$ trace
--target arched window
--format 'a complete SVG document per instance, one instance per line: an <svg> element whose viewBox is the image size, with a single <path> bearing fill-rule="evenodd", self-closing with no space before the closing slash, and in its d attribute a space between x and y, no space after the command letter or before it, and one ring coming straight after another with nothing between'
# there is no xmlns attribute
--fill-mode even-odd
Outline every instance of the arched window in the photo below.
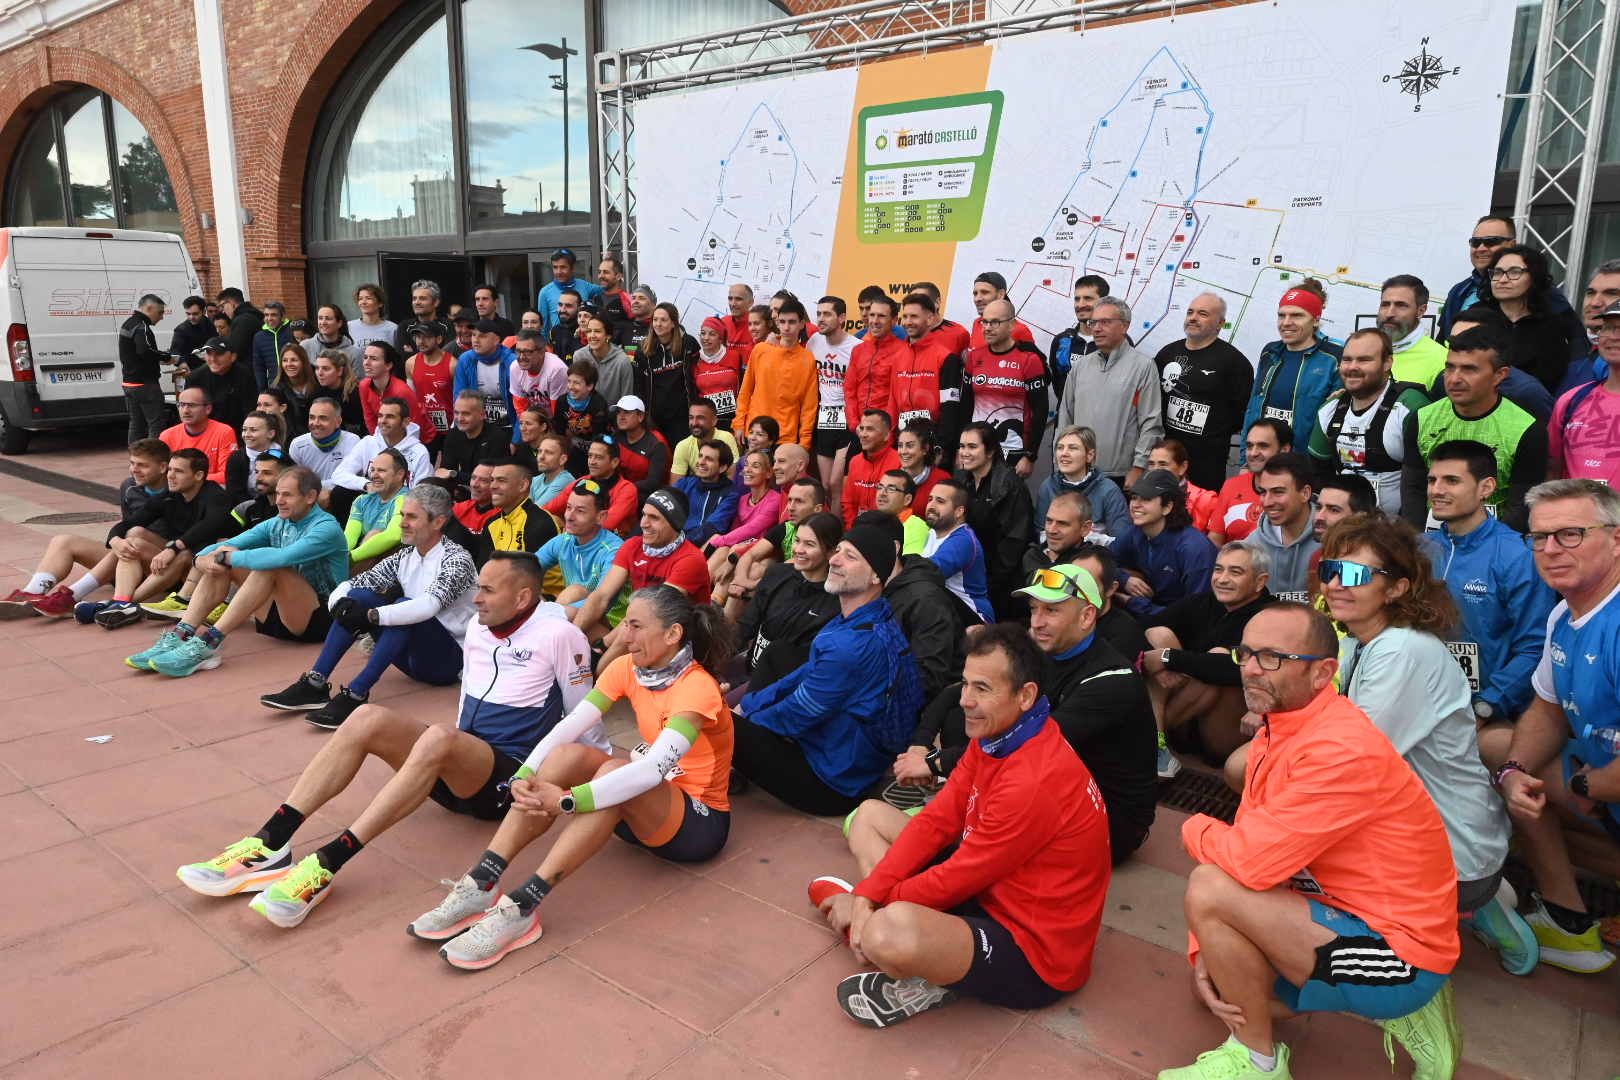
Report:
<svg viewBox="0 0 1620 1080"><path fill-rule="evenodd" d="M13 160L7 184L6 222L17 226L110 226L180 233L181 224L172 185L151 136L126 108L100 91L81 87L55 98L32 121Z"/></svg>

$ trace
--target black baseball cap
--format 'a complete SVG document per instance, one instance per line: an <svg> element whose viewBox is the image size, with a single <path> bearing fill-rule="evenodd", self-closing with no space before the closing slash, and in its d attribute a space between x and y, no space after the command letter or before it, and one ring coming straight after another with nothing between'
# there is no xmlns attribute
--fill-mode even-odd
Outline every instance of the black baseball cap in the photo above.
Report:
<svg viewBox="0 0 1620 1080"><path fill-rule="evenodd" d="M1180 490L1180 482L1170 471L1162 469L1154 469L1146 472L1127 490L1129 495L1143 498L1170 497Z"/></svg>
<svg viewBox="0 0 1620 1080"><path fill-rule="evenodd" d="M482 333L490 333L500 335L504 329L501 323L494 319L478 319L474 327L476 331Z"/></svg>
<svg viewBox="0 0 1620 1080"><path fill-rule="evenodd" d="M217 335L208 339L206 343L194 351L193 355L200 356L209 352L233 352L232 348L226 339Z"/></svg>

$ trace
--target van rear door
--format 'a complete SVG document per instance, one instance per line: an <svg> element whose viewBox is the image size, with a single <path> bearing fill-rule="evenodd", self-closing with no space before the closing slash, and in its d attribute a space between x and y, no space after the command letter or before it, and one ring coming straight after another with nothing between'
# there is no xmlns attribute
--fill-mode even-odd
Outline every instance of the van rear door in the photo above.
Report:
<svg viewBox="0 0 1620 1080"><path fill-rule="evenodd" d="M115 414L123 410L121 379L117 356L117 328L132 308L113 308L103 244L114 244L93 237L32 236L13 234L12 247L35 368L37 392L42 403L74 401L82 406L97 398L109 399L107 411Z"/></svg>
<svg viewBox="0 0 1620 1080"><path fill-rule="evenodd" d="M200 288L182 243L177 239L121 238L100 240L112 310L120 312L113 325L114 331L133 312L140 297L149 293L159 296L165 304L165 316L153 329L159 349L166 350L175 329L184 318L181 302ZM171 365L165 364L163 386L170 390ZM121 372L115 381L121 382Z"/></svg>

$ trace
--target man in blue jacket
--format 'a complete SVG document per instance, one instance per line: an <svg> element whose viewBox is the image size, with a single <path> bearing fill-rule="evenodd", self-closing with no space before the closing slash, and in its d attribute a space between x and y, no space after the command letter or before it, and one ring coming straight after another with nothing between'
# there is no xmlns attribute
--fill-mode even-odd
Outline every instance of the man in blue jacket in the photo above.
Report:
<svg viewBox="0 0 1620 1080"><path fill-rule="evenodd" d="M262 393L275 379L279 370L281 348L294 340L286 321L284 305L278 301L268 301L263 308L263 324L254 336L252 343L251 366L258 388Z"/></svg>
<svg viewBox="0 0 1620 1080"><path fill-rule="evenodd" d="M736 516L739 494L729 474L733 457L730 447L715 438L700 445L692 475L682 477L673 485L687 496L690 509L683 531L687 539L700 548L704 548L713 537L730 529Z"/></svg>
<svg viewBox="0 0 1620 1080"><path fill-rule="evenodd" d="M1543 652L1547 619L1558 598L1537 573L1533 557L1521 535L1487 512L1486 502L1498 487L1496 459L1490 448L1473 440L1452 440L1439 444L1431 453L1428 474L1428 494L1439 528L1427 534L1436 575L1445 581L1460 612L1461 627L1449 645L1470 680L1474 714L1480 722L1513 722L1529 703L1532 693L1530 680Z"/></svg>
<svg viewBox="0 0 1620 1080"><path fill-rule="evenodd" d="M252 621L258 633L284 640L311 643L323 641L332 621L326 607L327 596L348 575L348 549L343 530L334 517L317 505L322 481L310 470L300 466L283 471L274 488L277 516L198 552L194 565L201 574L185 613L175 628L165 631L151 648L127 658L125 664L139 671L153 671L174 678L219 666L224 636ZM233 583L238 589L225 608L209 626L209 616L222 606Z"/></svg>
<svg viewBox="0 0 1620 1080"><path fill-rule="evenodd" d="M510 371L517 354L502 344L501 327L495 320L485 319L474 324L473 347L463 352L458 358L453 378L453 392L457 395L469 390L477 392L483 400L486 424L506 427L511 431L514 443L519 442L518 429L510 395Z"/></svg>
<svg viewBox="0 0 1620 1080"><path fill-rule="evenodd" d="M1264 345L1257 364L1256 375L1241 430L1244 434L1260 417L1283 420L1294 430L1309 432L1310 419L1317 415L1329 394L1341 386L1338 369L1341 347L1319 334L1324 303L1314 287L1295 287L1285 292L1278 302L1277 320L1279 339Z"/></svg>
<svg viewBox="0 0 1620 1080"><path fill-rule="evenodd" d="M744 697L735 710L734 765L738 772L793 807L815 815L847 814L860 803L865 792L880 780L907 745L922 706L921 678L906 638L882 592L899 556L895 539L876 524L857 524L846 533L830 558L825 590L839 600L840 612L816 636L807 662L768 687Z"/></svg>

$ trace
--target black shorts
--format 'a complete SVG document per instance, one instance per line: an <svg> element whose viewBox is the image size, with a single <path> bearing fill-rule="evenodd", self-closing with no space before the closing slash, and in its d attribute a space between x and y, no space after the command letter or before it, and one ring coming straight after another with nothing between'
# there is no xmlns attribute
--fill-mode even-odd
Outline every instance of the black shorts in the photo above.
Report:
<svg viewBox="0 0 1620 1080"><path fill-rule="evenodd" d="M488 821L499 820L505 816L511 801L509 792L498 788L510 780L524 762L493 748L494 760L490 774L476 793L464 798L453 793L442 779L437 779L429 794L431 799L453 813L461 814Z"/></svg>
<svg viewBox="0 0 1620 1080"><path fill-rule="evenodd" d="M332 625L332 619L324 598L317 597L317 604L310 616L308 624L301 633L295 633L282 622L276 605L272 603L263 620L256 620L255 629L260 634L281 640L302 643L323 643Z"/></svg>
<svg viewBox="0 0 1620 1080"><path fill-rule="evenodd" d="M626 821L621 820L615 828L615 834L621 839L671 862L691 863L707 861L723 849L729 834L730 812L713 809L684 791L681 795L683 817L675 833L668 841L655 847L649 846L637 837Z"/></svg>
<svg viewBox="0 0 1620 1080"><path fill-rule="evenodd" d="M823 429L817 428L813 438L814 451L817 456L832 457L839 451L852 446L855 440L854 434L846 429L840 430Z"/></svg>
<svg viewBox="0 0 1620 1080"><path fill-rule="evenodd" d="M974 954L970 968L963 978L948 987L954 992L1002 1007L1018 1009L1034 1009L1046 1007L1061 999L1067 992L1052 987L1041 979L1031 966L1009 930L993 918L975 900L970 900L948 912L967 921L974 937Z"/></svg>

